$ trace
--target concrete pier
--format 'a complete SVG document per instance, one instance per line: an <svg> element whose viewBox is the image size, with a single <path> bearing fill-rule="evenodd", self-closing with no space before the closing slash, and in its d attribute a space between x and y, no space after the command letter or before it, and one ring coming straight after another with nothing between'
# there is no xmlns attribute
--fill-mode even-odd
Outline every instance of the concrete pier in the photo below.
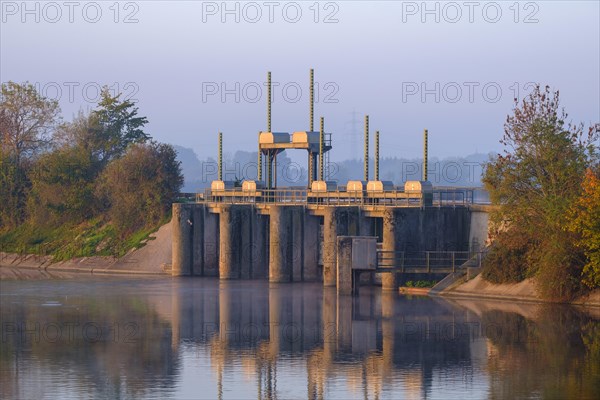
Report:
<svg viewBox="0 0 600 400"><path fill-rule="evenodd" d="M399 251L398 246L398 240L396 227L397 217L393 209L383 211L383 240L382 249L385 253L387 251L394 252ZM382 289L385 291L394 291L398 289L398 278L396 273L383 273L381 277L382 285ZM395 258L394 265L401 265L401 261L397 256Z"/></svg>
<svg viewBox="0 0 600 400"><path fill-rule="evenodd" d="M338 222L337 207L328 207L324 209L323 238L323 253L322 257L323 261L323 284L327 287L336 285L337 276L336 265L336 244L337 236L341 235L340 229L341 227Z"/></svg>
<svg viewBox="0 0 600 400"><path fill-rule="evenodd" d="M353 251L352 244L353 238L349 236L339 237L337 244L337 281L336 281L338 293L342 295L352 294L353 289L352 252Z"/></svg>
<svg viewBox="0 0 600 400"><path fill-rule="evenodd" d="M182 204L174 203L172 210L172 255L173 259L172 266L172 276L188 276L192 274L193 256L193 250L192 252L194 238L193 231L193 215L192 217L193 206L188 204Z"/></svg>
<svg viewBox="0 0 600 400"><path fill-rule="evenodd" d="M292 231L291 222L285 206L273 206L270 210L269 234L270 238L269 243L269 281L275 283L291 282L292 278L292 262L293 256L290 248Z"/></svg>

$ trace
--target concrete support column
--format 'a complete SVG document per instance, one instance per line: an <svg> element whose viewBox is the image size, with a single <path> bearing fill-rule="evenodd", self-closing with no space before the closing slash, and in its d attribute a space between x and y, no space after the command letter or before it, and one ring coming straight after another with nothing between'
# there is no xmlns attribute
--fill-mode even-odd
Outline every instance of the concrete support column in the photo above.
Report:
<svg viewBox="0 0 600 400"><path fill-rule="evenodd" d="M337 261L336 265L337 273L337 289L338 295L347 295L352 294L353 285L352 256L352 250L353 238L348 236L342 236L337 238Z"/></svg>
<svg viewBox="0 0 600 400"><path fill-rule="evenodd" d="M291 246L290 222L286 216L285 206L270 206L270 220L269 227L270 231L269 258L269 281L275 283L290 282L292 275L292 266L289 259L289 254Z"/></svg>
<svg viewBox="0 0 600 400"><path fill-rule="evenodd" d="M337 278L336 257L337 259L336 243L337 237L340 233L338 229L338 207L325 207L324 212L323 239L323 284L327 287L336 285Z"/></svg>
<svg viewBox="0 0 600 400"><path fill-rule="evenodd" d="M383 242L382 251L398 251L397 242L398 244L397 238L396 217L394 209L387 209L384 211L383 222ZM396 273L381 273L382 285L382 289L385 291L394 291L398 289L398 277ZM399 260L395 260L392 266L399 266Z"/></svg>
<svg viewBox="0 0 600 400"><path fill-rule="evenodd" d="M193 254L192 250L193 244L193 227L192 204L187 204L173 203L172 218L172 276L187 276L192 274Z"/></svg>

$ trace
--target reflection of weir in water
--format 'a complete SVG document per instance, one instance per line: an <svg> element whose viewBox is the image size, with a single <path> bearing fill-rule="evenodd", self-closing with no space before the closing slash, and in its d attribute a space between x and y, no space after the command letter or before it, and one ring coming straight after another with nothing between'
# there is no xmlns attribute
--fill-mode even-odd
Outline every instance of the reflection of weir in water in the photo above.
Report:
<svg viewBox="0 0 600 400"><path fill-rule="evenodd" d="M338 296L335 290L309 284L297 285L270 285L254 282L218 282L218 288L202 284L202 289L189 290L190 280L173 285L173 329L175 342L193 343L210 352L211 367L217 382L217 395L222 396L222 381L229 367L241 364L245 376L256 382L257 398L276 398L278 363L299 360L303 362L307 379L308 398L326 398L327 382L333 378L344 378L348 387L357 397L378 398L399 373L405 383L404 394L406 398L421 397L427 394L436 368L462 368L470 363L473 343L485 347L485 341L473 342L469 334L456 335L456 326L467 323L472 314L449 307L438 308L436 315L430 313L432 299L406 301L395 294L366 289L359 297Z"/></svg>
<svg viewBox="0 0 600 400"><path fill-rule="evenodd" d="M267 282L245 281L221 283L215 279L162 281L145 280L2 283L0 315L0 398L78 398L82 397L215 398L379 398L529 398L547 392L558 398L600 398L600 315L573 307L472 300L411 299L366 288L355 298L342 296L317 284L267 286ZM104 334L100 340L86 338L81 331L87 323L103 330ZM73 334L68 333L66 324L79 323ZM55 340L57 324L62 327L63 338ZM137 328L133 337L126 328L130 323Z"/></svg>

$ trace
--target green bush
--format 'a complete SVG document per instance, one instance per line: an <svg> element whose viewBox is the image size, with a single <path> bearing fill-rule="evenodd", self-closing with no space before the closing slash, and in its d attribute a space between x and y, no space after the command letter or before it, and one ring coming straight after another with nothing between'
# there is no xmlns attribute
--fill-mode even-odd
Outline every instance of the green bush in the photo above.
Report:
<svg viewBox="0 0 600 400"><path fill-rule="evenodd" d="M511 248L503 244L499 244L492 248L483 262L482 267L482 277L487 281L494 283L514 283L522 281L528 277L528 266L526 250L522 248Z"/></svg>
<svg viewBox="0 0 600 400"><path fill-rule="evenodd" d="M414 281L410 280L406 282L404 286L406 287L413 288L411 287L418 288L429 288L434 286L438 282L434 280L428 281L430 280L422 280Z"/></svg>

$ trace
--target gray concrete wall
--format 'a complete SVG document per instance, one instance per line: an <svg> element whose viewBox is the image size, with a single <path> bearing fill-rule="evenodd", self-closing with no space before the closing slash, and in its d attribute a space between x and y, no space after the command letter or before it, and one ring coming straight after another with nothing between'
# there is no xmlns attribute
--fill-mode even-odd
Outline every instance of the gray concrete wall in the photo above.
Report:
<svg viewBox="0 0 600 400"><path fill-rule="evenodd" d="M253 210L250 214L251 221L252 237L251 248L245 256L251 264L252 274L252 279L261 278L268 279L269 259L269 217L257 213Z"/></svg>
<svg viewBox="0 0 600 400"><path fill-rule="evenodd" d="M204 276L215 277L219 277L219 215L214 213L209 212L208 207L203 207L204 211L204 243L202 244L204 248Z"/></svg>
<svg viewBox="0 0 600 400"><path fill-rule="evenodd" d="M319 217L310 215L305 208L304 213L304 235L302 247L304 253L303 256L303 267L302 280L310 282L313 281L320 281L322 278L319 273L318 262L319 264Z"/></svg>
<svg viewBox="0 0 600 400"><path fill-rule="evenodd" d="M205 229L204 225L205 205L196 205L192 207L191 211L193 223L192 230L193 228L192 259L192 269L191 274L195 276L204 276L204 257L205 247L204 245L205 241L204 239Z"/></svg>
<svg viewBox="0 0 600 400"><path fill-rule="evenodd" d="M395 232L395 247L397 251L413 252L430 251L467 251L469 246L470 211L466 208L460 207L428 207L423 209L415 208L397 208L386 210L387 216L384 220L384 237L386 218L388 218L388 223L393 220Z"/></svg>
<svg viewBox="0 0 600 400"><path fill-rule="evenodd" d="M469 234L469 239L470 249L473 251L480 251L486 244L488 240L489 213L484 211L471 211L470 225Z"/></svg>
<svg viewBox="0 0 600 400"><path fill-rule="evenodd" d="M389 251L411 253L418 253L426 251L469 251L469 232L471 224L471 213L467 208L457 207L427 207L423 209L417 208L391 208L384 211L383 224L383 251ZM398 275L393 273L384 273L382 277L382 289L387 290L396 290L399 283ZM394 263L400 267L400 259Z"/></svg>
<svg viewBox="0 0 600 400"><path fill-rule="evenodd" d="M257 256L261 256L261 252L253 254L254 248L260 233L257 229L257 218L254 207L250 205L220 205L219 210L219 275L220 279L250 279L254 277L253 267L260 264L262 260Z"/></svg>
<svg viewBox="0 0 600 400"><path fill-rule="evenodd" d="M309 214L306 208L301 206L271 206L269 212L269 281L274 282L288 282L311 281L319 280L318 271L318 235L319 221L318 217Z"/></svg>

